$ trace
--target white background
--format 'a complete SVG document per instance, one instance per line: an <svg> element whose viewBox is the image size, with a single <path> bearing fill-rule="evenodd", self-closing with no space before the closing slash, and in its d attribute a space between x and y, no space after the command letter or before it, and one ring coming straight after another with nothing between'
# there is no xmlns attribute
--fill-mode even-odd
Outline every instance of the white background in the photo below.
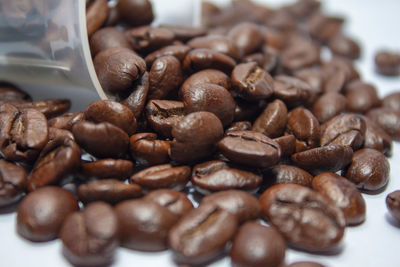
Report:
<svg viewBox="0 0 400 267"><path fill-rule="evenodd" d="M400 147L399 143L394 143L393 155L390 159L391 168L389 185L385 191L377 195L363 195L367 203L367 219L362 225L346 229L342 252L337 255L323 256L294 251L289 249L286 256L287 263L299 260L314 260L330 266L341 267L354 266L373 267L380 266L391 267L400 266L400 224L394 222L388 213L385 204L385 198L388 193L400 188ZM372 82L378 89L381 97L395 90L400 90L400 78L388 78L376 75L373 69L373 53L380 48L391 48L400 50L400 33L398 29L400 25L400 0L383 0L379 1L371 0L332 0L324 2L324 8L328 13L344 15L347 20L344 31L362 43L362 59L357 62L357 66L361 73L363 81ZM3 209L0 213L0 266L9 267L17 267L22 266L39 267L54 266L61 267L69 265L61 255L61 245L58 240L45 243L32 243L21 238L15 233L15 214ZM158 253L142 253L120 248L117 251L115 266L174 266L169 251ZM71 96L73 103L73 110L83 110L86 104L95 99L96 95L92 92L63 91L56 95L62 97ZM227 257L213 264L213 266L230 266L230 261ZM43 91L38 89L30 92L36 98L44 98ZM157 1L162 3L172 6L175 1ZM283 1L258 1L273 4L281 3ZM181 11L181 6L176 6L176 12Z"/></svg>

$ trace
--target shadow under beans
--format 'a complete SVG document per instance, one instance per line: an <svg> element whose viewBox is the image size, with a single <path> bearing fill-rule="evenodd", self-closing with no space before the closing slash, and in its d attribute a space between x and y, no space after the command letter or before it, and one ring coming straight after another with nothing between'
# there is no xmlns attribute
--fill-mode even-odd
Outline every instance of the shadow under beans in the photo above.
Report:
<svg viewBox="0 0 400 267"><path fill-rule="evenodd" d="M385 214L385 218L388 223L394 227L395 227L399 229L400 229L400 222L395 219L389 212L386 212Z"/></svg>

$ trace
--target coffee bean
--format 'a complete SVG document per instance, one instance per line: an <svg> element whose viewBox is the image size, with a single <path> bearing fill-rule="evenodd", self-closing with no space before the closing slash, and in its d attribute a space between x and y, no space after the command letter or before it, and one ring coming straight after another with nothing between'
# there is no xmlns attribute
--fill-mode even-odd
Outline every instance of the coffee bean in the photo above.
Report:
<svg viewBox="0 0 400 267"><path fill-rule="evenodd" d="M263 49L263 53L257 53L251 54L242 58L241 62L244 63L256 62L258 66L262 68L265 71L274 76L281 72L281 64L280 55L275 51L272 48L268 47L267 49Z"/></svg>
<svg viewBox="0 0 400 267"><path fill-rule="evenodd" d="M164 165L159 165L148 168L136 173L130 177L130 183L138 184L144 188L149 190L156 189L164 188L176 190L181 190L185 187L189 180L191 170L189 166L184 166L174 167L169 164L162 164Z"/></svg>
<svg viewBox="0 0 400 267"><path fill-rule="evenodd" d="M113 205L123 201L131 199L140 197L142 194L142 189L139 185L135 184L127 184L121 181L113 179L106 179L102 180L93 181L83 184L78 187L77 192L79 200L85 204L97 201L103 201Z"/></svg>
<svg viewBox="0 0 400 267"><path fill-rule="evenodd" d="M152 65L149 74L149 99L161 99L166 97L170 93L176 89L182 84L183 80L181 65L178 59L173 56L163 56L156 59Z"/></svg>
<svg viewBox="0 0 400 267"><path fill-rule="evenodd" d="M122 21L123 21L131 26L139 26L149 24L153 21L154 17L151 1L145 0L122 0L118 2L117 6L118 13Z"/></svg>
<svg viewBox="0 0 400 267"><path fill-rule="evenodd" d="M167 208L150 201L144 200L128 200L120 203L115 206L115 211L117 215L119 223L119 238L122 246L130 249L142 251L161 251L167 249L167 236L169 231L177 220L177 216L170 212Z"/></svg>
<svg viewBox="0 0 400 267"><path fill-rule="evenodd" d="M134 166L132 162L128 160L116 159L104 159L91 162L82 164L82 172L85 176L89 178L94 177L98 179L112 178L121 180L125 179L131 175Z"/></svg>
<svg viewBox="0 0 400 267"><path fill-rule="evenodd" d="M186 214L194 208L192 203L186 195L186 194L178 191L167 189L159 189L150 192L143 197L144 200L150 201L158 204L167 208L171 212L175 215L179 217L179 218Z"/></svg>
<svg viewBox="0 0 400 267"><path fill-rule="evenodd" d="M310 187L313 180L313 176L309 173L297 167L289 165L279 164L268 169L263 172L263 180L270 184L297 184L305 186Z"/></svg>
<svg viewBox="0 0 400 267"><path fill-rule="evenodd" d="M252 192L258 189L261 183L262 178L256 174L238 169L230 168L224 163L219 161L208 161L194 166L191 180L197 191L204 194L212 192L233 189L240 189L250 191Z"/></svg>
<svg viewBox="0 0 400 267"><path fill-rule="evenodd" d="M77 143L86 151L94 156L102 158L117 158L122 157L126 153L129 143L129 138L127 134L121 129L107 122L97 124L90 122L86 121L82 121L75 124L72 128L73 133Z"/></svg>
<svg viewBox="0 0 400 267"><path fill-rule="evenodd" d="M312 68L306 68L298 70L294 72L294 77L295 77L305 82L311 87L312 91L312 99L309 100L308 103L313 104L317 98L322 92L324 88L324 77L321 69L319 68L314 68L310 67Z"/></svg>
<svg viewBox="0 0 400 267"><path fill-rule="evenodd" d="M333 91L337 92L341 92L346 84L347 83L352 80L360 78L358 73L355 69L351 61L341 57L333 57L330 61L326 62L322 67L322 71L324 78L325 82L324 91L326 92Z"/></svg>
<svg viewBox="0 0 400 267"><path fill-rule="evenodd" d="M224 191L213 193L204 197L201 202L201 206L210 205L214 205L231 213L236 215L240 224L246 221L258 219L260 215L261 209L260 205L257 199L252 195L246 192L239 190L227 190Z"/></svg>
<svg viewBox="0 0 400 267"><path fill-rule="evenodd" d="M400 54L397 52L382 50L383 51L378 51L375 55L375 68L377 72L383 75L392 76L398 76L400 73Z"/></svg>
<svg viewBox="0 0 400 267"><path fill-rule="evenodd" d="M85 120L85 113L83 112L76 112L74 113L64 113L63 115L52 118L48 121L48 126L51 127L60 129L64 129L70 131L71 131L73 125L78 122L81 121Z"/></svg>
<svg viewBox="0 0 400 267"><path fill-rule="evenodd" d="M300 262L296 262L289 265L286 266L288 267L326 267L326 266L319 263L308 261L298 261Z"/></svg>
<svg viewBox="0 0 400 267"><path fill-rule="evenodd" d="M70 100L66 99L44 99L46 100L41 100L32 102L16 103L15 106L21 111L23 111L27 109L34 109L41 112L48 118L50 118L54 116L60 115L67 111L70 107L71 105Z"/></svg>
<svg viewBox="0 0 400 267"><path fill-rule="evenodd" d="M361 115L351 114L341 114L334 117L330 120L321 125L321 137L320 142L321 146L332 144L344 145L345 146L350 146L354 151L362 147L364 140L365 133L366 129L366 125L365 121Z"/></svg>
<svg viewBox="0 0 400 267"><path fill-rule="evenodd" d="M380 101L376 91L375 87L370 84L362 82L358 80L356 80L346 85L345 89L346 93L345 95L347 100L346 105L346 110L350 112L360 113L364 113L371 109L380 105Z"/></svg>
<svg viewBox="0 0 400 267"><path fill-rule="evenodd" d="M87 32L88 36L90 36L102 26L106 20L108 15L108 1L106 0L92 0L86 8L86 18Z"/></svg>
<svg viewBox="0 0 400 267"><path fill-rule="evenodd" d="M400 191L398 190L396 190L387 195L386 200L386 205L391 215L398 221L400 221Z"/></svg>
<svg viewBox="0 0 400 267"><path fill-rule="evenodd" d="M233 27L229 32L228 37L233 40L233 43L238 47L241 56L250 54L257 51L261 46L263 44L264 38L260 29L258 25L254 23L246 22L242 22Z"/></svg>
<svg viewBox="0 0 400 267"><path fill-rule="evenodd" d="M314 177L312 181L312 188L316 191L328 198L334 203L336 207L339 207L342 211L346 221L346 225L356 225L361 223L365 220L366 212L366 204L364 199L354 184L341 176L334 173L323 173Z"/></svg>
<svg viewBox="0 0 400 267"><path fill-rule="evenodd" d="M312 0L307 0L305 1L298 1L289 6L289 11L294 15L299 18L305 19L316 13L316 12L320 10L321 4L320 2Z"/></svg>
<svg viewBox="0 0 400 267"><path fill-rule="evenodd" d="M183 62L183 66L185 71L191 73L206 69L210 69L211 68L219 70L228 74L232 71L236 64L235 60L225 54L208 49L194 49L187 54Z"/></svg>
<svg viewBox="0 0 400 267"><path fill-rule="evenodd" d="M6 161L0 158L0 208L13 204L19 201L22 197L24 193L26 187L27 179L27 174L23 168L15 164Z"/></svg>
<svg viewBox="0 0 400 267"><path fill-rule="evenodd" d="M352 163L344 173L346 178L353 182L357 187L359 189L367 191L367 192L380 190L384 188L388 182L389 178L390 166L388 161L382 153L373 149L365 148L355 152L352 159Z"/></svg>
<svg viewBox="0 0 400 267"><path fill-rule="evenodd" d="M102 87L105 91L112 94L119 93L129 90L134 82L140 79L140 78L146 70L146 65L143 59L130 49L119 47L114 47L100 52L96 56L93 61L97 76Z"/></svg>
<svg viewBox="0 0 400 267"><path fill-rule="evenodd" d="M259 199L263 213L271 224L276 227L289 243L290 245L300 249L312 252L316 252L329 251L337 247L344 235L345 221L342 211L338 208L331 204L329 200L320 194L306 187L294 184L285 184L283 185L275 185L264 192Z"/></svg>
<svg viewBox="0 0 400 267"><path fill-rule="evenodd" d="M382 106L386 108L389 108L395 110L400 111L400 92L397 91L390 94L389 94L382 99Z"/></svg>
<svg viewBox="0 0 400 267"><path fill-rule="evenodd" d="M99 100L93 102L87 106L85 112L85 116L86 120L96 122L94 123L108 122L120 128L126 132L129 136L133 134L136 130L137 123L134 115L130 109L119 103L115 101L109 100Z"/></svg>
<svg viewBox="0 0 400 267"><path fill-rule="evenodd" d="M225 137L218 143L218 147L222 154L230 160L236 163L254 167L265 168L275 164L280 160L281 152L279 145L275 141L260 133L252 131L233 131L227 133Z"/></svg>
<svg viewBox="0 0 400 267"><path fill-rule="evenodd" d="M10 111L0 112L0 151L5 159L16 161L33 162L36 158L41 150L46 144L48 140L48 126L46 118L42 113L34 109L29 109L22 111L18 111L18 109L14 109L14 111Z"/></svg>
<svg viewBox="0 0 400 267"><path fill-rule="evenodd" d="M387 108L376 108L371 110L367 113L367 117L368 117L374 122L378 125L391 137L396 141L400 141L400 111L395 110Z"/></svg>
<svg viewBox="0 0 400 267"><path fill-rule="evenodd" d="M187 115L177 123L175 125L172 130L172 134L174 138L171 144L169 154L172 160L182 163L194 161L209 156L213 151L214 153L216 143L223 137L223 127L221 121L212 113L203 111L191 113Z"/></svg>
<svg viewBox="0 0 400 267"><path fill-rule="evenodd" d="M274 89L273 80L271 76L261 68L255 62L246 63L238 64L234 69L231 76L232 81L232 85L241 97L247 100L253 101L265 99L269 98L272 94Z"/></svg>
<svg viewBox="0 0 400 267"><path fill-rule="evenodd" d="M296 152L300 152L317 147L319 143L320 133L320 127L318 121L312 113L308 110L304 108L294 108L288 115L288 121L286 127L285 133L294 135L296 138Z"/></svg>
<svg viewBox="0 0 400 267"><path fill-rule="evenodd" d="M312 107L312 112L319 122L323 123L327 121L345 111L347 101L352 101L352 99L346 99L346 97L336 92L332 91L324 94L319 97L316 101Z"/></svg>
<svg viewBox="0 0 400 267"><path fill-rule="evenodd" d="M363 116L363 118L366 124L366 129L364 139L364 143L363 148L369 148L374 149L382 153L386 156L390 156L392 152L392 138L379 126L367 117Z"/></svg>
<svg viewBox="0 0 400 267"><path fill-rule="evenodd" d="M206 35L208 36L197 37L190 40L187 45L194 49L204 48L205 49L209 49L217 52L222 53L234 59L238 59L240 56L240 52L239 48L232 39L226 36L222 35Z"/></svg>
<svg viewBox="0 0 400 267"><path fill-rule="evenodd" d="M151 166L166 163L169 161L168 151L170 147L170 141L157 140L157 135L153 133L141 133L130 136L130 151L132 156L136 161L140 165L147 166Z"/></svg>
<svg viewBox="0 0 400 267"><path fill-rule="evenodd" d="M191 211L181 218L177 224L173 226L168 235L168 242L175 254L176 261L189 264L204 264L212 260L216 257L221 254L227 243L234 235L237 229L238 222L235 215L218 207L218 206L209 205L201 206L200 207Z"/></svg>
<svg viewBox="0 0 400 267"><path fill-rule="evenodd" d="M354 60L359 58L361 53L359 44L354 40L348 37L347 37L340 34L329 40L328 46L332 52L334 54L352 59Z"/></svg>
<svg viewBox="0 0 400 267"><path fill-rule="evenodd" d="M118 246L118 221L115 213L110 205L102 202L96 202L89 205L81 212L75 212L67 217L60 231L60 238L63 244L63 253L66 259L72 264L76 266L98 266L111 264L113 260L115 251Z"/></svg>
<svg viewBox="0 0 400 267"><path fill-rule="evenodd" d="M171 138L172 134L171 132L174 125L178 123L184 116L184 106L183 102L167 100L152 100L147 103L146 109L146 115L147 121L152 129L158 134L164 137Z"/></svg>
<svg viewBox="0 0 400 267"><path fill-rule="evenodd" d="M33 191L39 188L47 185L59 183L64 177L77 171L80 165L81 151L79 147L73 139L70 132L66 131L66 136L63 130L53 128L56 130L49 131L49 141L43 148L31 172L28 177L28 182L27 187L28 191Z"/></svg>
<svg viewBox="0 0 400 267"><path fill-rule="evenodd" d="M285 104L281 101L277 99L267 105L267 106L259 117L255 121L251 130L262 133L271 138L275 138L282 135L286 126L287 120L287 109Z"/></svg>
<svg viewBox="0 0 400 267"><path fill-rule="evenodd" d="M320 47L313 43L305 39L299 38L294 38L294 40L291 40L286 48L281 52L282 63L283 67L290 72L298 70L302 68L310 67L314 65L319 63L320 59Z"/></svg>
<svg viewBox="0 0 400 267"><path fill-rule="evenodd" d="M338 34L341 30L342 26L344 22L344 18L324 15L322 12L315 12L307 21L307 31L312 37L325 43Z"/></svg>
<svg viewBox="0 0 400 267"><path fill-rule="evenodd" d="M311 87L306 83L299 79L284 75L279 75L274 78L274 96L279 99L283 101L289 108L293 108L304 104L308 100L311 95Z"/></svg>
<svg viewBox="0 0 400 267"><path fill-rule="evenodd" d="M92 57L94 57L100 52L109 48L118 47L122 47L130 49L132 48L126 37L124 33L118 29L114 27L107 27L99 30L94 33L90 38L89 43Z"/></svg>
<svg viewBox="0 0 400 267"><path fill-rule="evenodd" d="M137 27L129 29L125 33L129 42L130 42L134 50L140 53L148 53L152 52L172 43L174 39L174 34L170 30L157 27L147 26L140 26L142 27Z"/></svg>
<svg viewBox="0 0 400 267"><path fill-rule="evenodd" d="M32 101L31 96L30 96L25 92L20 89L14 85L10 83L2 81L0 81L0 103L4 102L2 101L7 101L20 100L24 102L25 101Z"/></svg>
<svg viewBox="0 0 400 267"><path fill-rule="evenodd" d="M184 110L186 114L187 114L199 111L207 111L212 113L216 115L222 122L223 126L227 126L233 121L234 117L234 112L236 105L235 101L231 95L228 90L221 86L215 84L207 83L202 83L189 87L182 87L180 92L182 100L184 104Z"/></svg>
<svg viewBox="0 0 400 267"><path fill-rule="evenodd" d="M250 122L248 121L241 121L233 123L225 130L225 132L234 131L242 131L251 130L252 127Z"/></svg>
<svg viewBox="0 0 400 267"><path fill-rule="evenodd" d="M173 56L181 62L183 62L184 59L187 54L190 50L190 47L185 45L170 45L159 49L147 55L145 58L146 65L149 67L153 65L154 61L159 58L165 56Z"/></svg>
<svg viewBox="0 0 400 267"><path fill-rule="evenodd" d="M121 105L122 104L129 108L133 113L137 121L138 121L140 117L145 106L148 93L149 89L149 76L147 72L145 72L140 79L135 82L134 81L133 90L125 99L121 101Z"/></svg>
<svg viewBox="0 0 400 267"><path fill-rule="evenodd" d="M234 117L234 121L238 121L249 120L253 121L255 117L257 117L262 111L265 107L266 106L266 102L265 101L261 101L255 102L246 101L240 98L235 98L236 105Z"/></svg>
<svg viewBox="0 0 400 267"><path fill-rule="evenodd" d="M284 239L279 232L272 227L267 227L255 222L247 222L239 228L238 232L235 236L230 254L232 261L232 266L245 266L260 267L267 266L276 267L283 263L286 249L286 244ZM253 245L257 244L256 253Z"/></svg>
<svg viewBox="0 0 400 267"><path fill-rule="evenodd" d="M283 159L289 157L294 153L295 153L296 147L296 139L294 135L286 135L273 139L276 143L278 143L281 149L281 159Z"/></svg>
<svg viewBox="0 0 400 267"><path fill-rule="evenodd" d="M31 241L36 242L50 241L58 237L59 231L66 217L73 212L78 210L78 203L72 194L65 190L57 187L50 186L39 189L31 193L22 200L18 207L16 228L19 235Z"/></svg>

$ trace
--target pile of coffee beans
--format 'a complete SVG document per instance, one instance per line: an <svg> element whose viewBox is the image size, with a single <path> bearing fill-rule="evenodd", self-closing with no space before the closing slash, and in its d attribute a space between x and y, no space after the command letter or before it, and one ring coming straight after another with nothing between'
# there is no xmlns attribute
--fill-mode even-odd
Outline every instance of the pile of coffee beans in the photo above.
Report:
<svg viewBox="0 0 400 267"><path fill-rule="evenodd" d="M339 247L347 226L362 224L366 217L366 204L361 193L380 194L388 183L390 166L386 157L391 156L392 140L400 141L400 91L380 99L374 86L362 81L352 62L361 56L360 45L342 33L344 19L321 13L321 2L314 0L299 0L293 4L274 9L247 1L235 1L224 10L208 2L203 3L203 28L181 25L150 26L154 16L149 0L119 0L115 7L109 8L106 0L87 0L87 25L94 65L101 85L115 99L94 101L81 112L69 113L70 101L63 99L33 101L27 93L6 82L0 84L0 208L18 204L16 228L19 236L37 243L61 238L64 256L71 264L79 266L102 266L112 264L118 246L140 251L160 251L171 249L176 263L194 266L207 264L225 255L230 255L233 266L323 266L312 262L285 263L285 252L288 247L312 253L332 253ZM399 72L396 56L379 54L376 59L379 72L392 75ZM393 217L400 221L400 192L396 191L387 196L387 206ZM331 57L321 57L321 50L330 50Z"/></svg>

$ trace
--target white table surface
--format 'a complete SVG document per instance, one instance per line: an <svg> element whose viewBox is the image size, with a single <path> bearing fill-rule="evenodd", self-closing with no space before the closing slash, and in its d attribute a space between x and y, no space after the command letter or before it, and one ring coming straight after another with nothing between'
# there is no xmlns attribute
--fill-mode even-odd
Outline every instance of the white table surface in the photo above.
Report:
<svg viewBox="0 0 400 267"><path fill-rule="evenodd" d="M384 192L377 195L371 195L363 194L367 204L367 215L366 220L362 225L347 228L341 253L334 255L315 255L288 249L286 256L286 263L301 260L312 260L320 262L328 266L343 267L353 266L388 267L400 266L400 224L393 221L386 209L385 198L388 193L400 188L400 146L397 142L393 145L393 156L389 159L391 167L389 184ZM379 1L371 0L330 0L324 2L324 8L328 13L344 15L347 20L344 31L362 43L362 58L356 63L364 81L372 82L377 88L381 97L395 90L400 90L400 78L389 78L377 75L373 69L373 55L376 50L382 48L390 48L400 50L400 0L383 0ZM0 267L18 267L22 266L39 267L52 266L56 267L71 266L61 255L61 243L57 240L45 243L32 243L21 238L15 232L15 214L2 210L0 214ZM129 266L174 266L170 251L155 253L145 253L119 248L116 254L116 260L114 266L122 267ZM94 92L72 92L73 110L83 110L86 105L97 98ZM211 265L217 267L230 266L230 259L226 257ZM51 97L64 97L71 96L71 93L63 90L59 93L52 93ZM44 98L44 91L39 88L31 93L36 98ZM259 1L275 5L283 1ZM172 5L175 1L165 1L168 5Z"/></svg>

